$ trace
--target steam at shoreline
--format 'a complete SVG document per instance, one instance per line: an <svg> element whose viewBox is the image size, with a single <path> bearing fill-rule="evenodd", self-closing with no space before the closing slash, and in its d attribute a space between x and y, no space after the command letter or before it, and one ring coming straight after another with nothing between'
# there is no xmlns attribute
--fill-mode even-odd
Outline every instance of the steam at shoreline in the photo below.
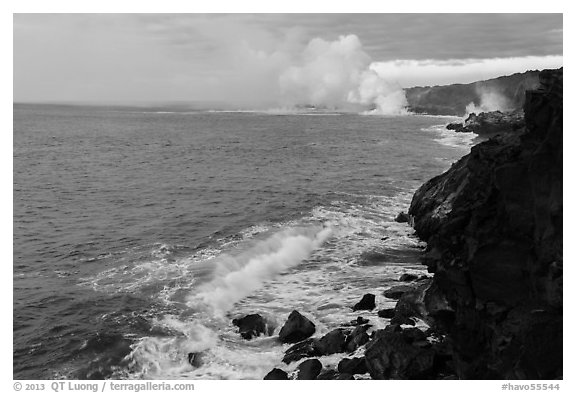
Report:
<svg viewBox="0 0 576 393"><path fill-rule="evenodd" d="M363 49L362 44L357 36L353 35L341 36L336 41L328 41L318 38L311 40L294 62L279 74L280 97L284 106L295 106L310 105L317 107L336 109L350 109L370 113L386 115L396 115L406 113L407 102L403 89L398 85L390 84L381 76L370 68L372 61L370 57Z"/></svg>
<svg viewBox="0 0 576 393"><path fill-rule="evenodd" d="M481 89L477 92L480 97L480 102L478 106L474 102L470 102L466 107L466 116L472 113L476 113L498 111L507 111L511 109L510 101L504 96L496 91L491 90L487 89Z"/></svg>

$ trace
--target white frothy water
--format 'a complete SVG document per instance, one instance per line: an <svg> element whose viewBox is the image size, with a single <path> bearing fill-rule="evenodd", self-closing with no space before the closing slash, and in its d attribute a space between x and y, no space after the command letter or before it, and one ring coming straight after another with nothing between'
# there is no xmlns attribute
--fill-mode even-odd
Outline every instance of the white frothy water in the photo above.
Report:
<svg viewBox="0 0 576 393"><path fill-rule="evenodd" d="M236 257L225 255L215 262L214 277L212 281L201 286L198 294L191 296L188 301L188 305L195 306L199 299L204 303L210 305L216 313L221 314L231 309L234 304L262 286L265 281L299 264L324 242L331 234L331 228L324 228L314 233L314 228L304 228L300 230L294 229L275 234L266 240L258 244L243 255Z"/></svg>
<svg viewBox="0 0 576 393"><path fill-rule="evenodd" d="M385 327L389 321L377 317L376 310L395 306L394 302L381 295L384 290L398 283L397 278L404 272L423 274L424 269L416 259L398 260L407 250L416 253L421 244L408 225L396 223L393 219L398 211L406 211L412 194L408 191L392 197L345 194L345 199L368 198L367 202L357 204L341 201L314 208L309 215L293 221L275 224L259 224L241 231L238 240L218 239L221 248L178 258L172 258L170 245L158 244L150 254L152 260L140 264L119 266L108 270L93 278L94 289L147 294L175 309L169 312L162 311L151 321L153 328L149 336L138 339L126 359L129 365L117 371L114 378L145 379L260 379L275 366L290 372L295 370L299 362L286 365L280 362L288 346L277 341L277 334L290 312L296 308L316 324L315 337L320 337L335 328L341 327L360 316L368 318L373 326L370 331ZM261 336L249 341L242 339L230 321L234 318L255 313L262 315L273 329L273 336ZM376 294L377 309L373 311L353 312L351 307L366 293ZM335 367L343 355L332 355L319 358L325 367ZM362 254L371 249L381 260L364 260ZM188 361L188 353L198 354L199 364L191 365ZM147 292L154 281L158 284L155 291Z"/></svg>
<svg viewBox="0 0 576 393"><path fill-rule="evenodd" d="M422 131L430 131L435 132L438 136L437 141L442 144L451 147L459 148L465 151L469 151L474 144L474 142L477 137L477 135L473 133L464 133L446 129L446 125L437 125L422 129ZM461 121L461 118L454 117L455 120Z"/></svg>
<svg viewBox="0 0 576 393"><path fill-rule="evenodd" d="M181 360L186 358L186 353L199 353L215 346L218 340L216 332L197 322L183 321L173 316L167 316L161 319L153 321L154 325L166 329L173 334L171 337L145 337L137 344L130 356L137 361L142 375L156 375L160 374L165 370L171 369L177 372L189 369L188 365Z"/></svg>

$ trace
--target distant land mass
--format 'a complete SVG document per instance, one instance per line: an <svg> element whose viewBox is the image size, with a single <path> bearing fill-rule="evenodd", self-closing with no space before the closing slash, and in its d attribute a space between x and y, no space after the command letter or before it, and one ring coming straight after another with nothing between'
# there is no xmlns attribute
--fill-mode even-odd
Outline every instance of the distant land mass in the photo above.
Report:
<svg viewBox="0 0 576 393"><path fill-rule="evenodd" d="M467 84L456 84L441 86L414 87L405 89L408 107L411 112L421 114L463 116L472 111L492 111L496 110L509 111L522 108L524 103L526 90L536 89L539 84L539 71L535 70Z"/></svg>

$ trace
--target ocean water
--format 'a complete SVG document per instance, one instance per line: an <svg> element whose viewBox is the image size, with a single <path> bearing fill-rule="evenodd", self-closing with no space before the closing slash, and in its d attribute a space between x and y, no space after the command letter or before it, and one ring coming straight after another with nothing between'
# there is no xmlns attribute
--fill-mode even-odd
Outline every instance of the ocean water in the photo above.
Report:
<svg viewBox="0 0 576 393"><path fill-rule="evenodd" d="M13 295L14 332L13 373L15 379L89 378L158 379L260 379L275 366L293 371L299 362L283 366L280 359L288 346L267 335L248 341L241 338L230 320L246 314L261 313L277 333L290 311L297 309L317 324L317 337L359 316L370 319L374 329L384 327L387 321L376 316L376 310L394 305L381 295L404 272L426 273L417 258L423 246L409 226L392 220L401 211L407 211L414 190L428 179L441 173L470 149L469 137L443 130L443 125L453 119L423 116L385 117L335 113L176 111L135 108L14 105L13 187L14 215ZM366 293L376 294L377 309L352 313L351 307ZM201 367L193 367L186 361L189 352L201 352ZM325 366L338 364L338 354L320 359Z"/></svg>

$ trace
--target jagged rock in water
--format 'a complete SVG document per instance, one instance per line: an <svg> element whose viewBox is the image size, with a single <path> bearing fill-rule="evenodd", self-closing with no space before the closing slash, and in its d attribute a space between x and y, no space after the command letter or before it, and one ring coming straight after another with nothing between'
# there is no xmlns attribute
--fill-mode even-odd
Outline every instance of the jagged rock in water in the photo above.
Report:
<svg viewBox="0 0 576 393"><path fill-rule="evenodd" d="M462 123L456 122L454 123L450 123L445 127L449 130L452 130L458 132L472 132L472 131L464 129L464 124Z"/></svg>
<svg viewBox="0 0 576 393"><path fill-rule="evenodd" d="M268 330L266 321L261 315L257 314L251 314L245 316L241 318L233 319L232 323L239 328L239 332L241 336L245 339L249 340L262 334L266 334Z"/></svg>
<svg viewBox="0 0 576 393"><path fill-rule="evenodd" d="M288 343L293 343L298 342L312 336L315 332L315 325L308 319L295 310L289 315L289 318L279 332L279 338L281 342Z"/></svg>
<svg viewBox="0 0 576 393"><path fill-rule="evenodd" d="M417 280L419 277L420 276L413 274L409 273L405 273L401 275L398 280L402 282L409 282Z"/></svg>
<svg viewBox="0 0 576 393"><path fill-rule="evenodd" d="M372 325L363 325L355 328L348 336L346 340L345 346L346 352L353 352L361 346L365 344L370 340L369 336L366 332Z"/></svg>
<svg viewBox="0 0 576 393"><path fill-rule="evenodd" d="M414 288L413 287L412 285L408 285L404 284L406 285L401 285L395 286L383 292L383 295L388 298L397 300L398 299L406 292L410 291Z"/></svg>
<svg viewBox="0 0 576 393"><path fill-rule="evenodd" d="M284 371L280 369L276 368L274 368L262 379L267 380L288 380L288 374Z"/></svg>
<svg viewBox="0 0 576 393"><path fill-rule="evenodd" d="M357 326L364 325L370 322L369 320L360 316L355 320L353 320L349 322L346 326Z"/></svg>
<svg viewBox="0 0 576 393"><path fill-rule="evenodd" d="M382 318L386 318L389 319L394 317L394 310L393 308L389 308L387 309L383 309L378 311L378 316Z"/></svg>
<svg viewBox="0 0 576 393"><path fill-rule="evenodd" d="M316 343L316 348L318 352L322 355L328 355L336 353L344 352L346 345L346 340L348 331L341 329L336 329L321 337Z"/></svg>
<svg viewBox="0 0 576 393"><path fill-rule="evenodd" d="M287 350L282 360L286 364L308 357L320 356L322 355L319 351L317 347L317 339L313 338L308 339L294 345Z"/></svg>
<svg viewBox="0 0 576 393"><path fill-rule="evenodd" d="M322 370L322 363L317 359L309 359L302 362L298 367L298 373L296 379L301 380L314 380L319 375Z"/></svg>
<svg viewBox="0 0 576 393"><path fill-rule="evenodd" d="M409 215L403 212L400 212L396 217L394 220L399 223L408 223L411 221Z"/></svg>
<svg viewBox="0 0 576 393"><path fill-rule="evenodd" d="M396 315L390 320L390 324L393 325L410 325L414 326L415 325L415 321L413 319L406 317L398 315Z"/></svg>
<svg viewBox="0 0 576 393"><path fill-rule="evenodd" d="M414 227L419 237L429 245L425 259L429 271L435 273L431 289L443 295L453 312L442 324L450 339L458 377L464 379L554 379L562 376L562 297L563 257L562 253L563 217L563 129L562 70L544 70L540 74L540 90L526 92L525 112L525 128L516 133L497 136L472 148L471 153L461 159L445 173L430 180L415 193L409 212L414 218Z"/></svg>
<svg viewBox="0 0 576 393"><path fill-rule="evenodd" d="M362 310L372 310L376 307L375 302L375 295L373 294L365 294L359 302L353 306L353 310L355 311Z"/></svg>
<svg viewBox="0 0 576 393"><path fill-rule="evenodd" d="M196 368L200 367L202 364L202 362L201 357L202 357L201 353L195 352L190 352L192 353L188 353L188 363L191 365Z"/></svg>

